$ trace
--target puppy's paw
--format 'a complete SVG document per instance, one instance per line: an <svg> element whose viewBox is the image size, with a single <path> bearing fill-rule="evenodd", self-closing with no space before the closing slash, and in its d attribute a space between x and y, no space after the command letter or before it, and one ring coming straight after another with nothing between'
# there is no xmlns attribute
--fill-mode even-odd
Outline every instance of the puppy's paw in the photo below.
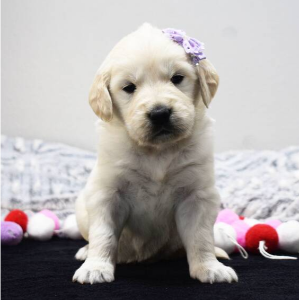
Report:
<svg viewBox="0 0 300 300"><path fill-rule="evenodd" d="M95 283L112 282L114 279L114 267L111 263L101 261L97 259L87 258L85 262L82 265L75 273L73 277L73 282L77 281L78 282L82 284L87 283L93 284Z"/></svg>
<svg viewBox="0 0 300 300"><path fill-rule="evenodd" d="M88 249L88 245L87 245L83 247L78 250L75 256L76 259L82 261L83 261L87 259Z"/></svg>
<svg viewBox="0 0 300 300"><path fill-rule="evenodd" d="M233 269L224 265L218 261L208 261L210 262L205 262L198 265L192 268L190 272L192 278L197 279L202 282L204 283L225 282L232 283L230 282L238 281L238 277Z"/></svg>

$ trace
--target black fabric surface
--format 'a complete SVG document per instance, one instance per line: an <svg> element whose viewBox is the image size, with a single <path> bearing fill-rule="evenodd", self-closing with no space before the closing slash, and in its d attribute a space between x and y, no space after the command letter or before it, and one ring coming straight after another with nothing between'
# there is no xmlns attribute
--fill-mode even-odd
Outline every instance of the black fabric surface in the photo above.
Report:
<svg viewBox="0 0 300 300"><path fill-rule="evenodd" d="M232 260L223 262L227 265L232 266L238 273L239 283L203 284L189 277L187 261L185 259L174 261L166 261L153 264L142 264L118 265L114 282L110 283L90 285L82 285L78 283L73 283L71 279L76 269L80 266L81 262L75 260L74 256L77 250L85 244L85 242L59 239L53 239L47 242L41 242L24 239L20 245L9 247L2 247L2 299L83 299L97 299L101 300L110 299L150 300L159 299L196 299L202 300L209 299L216 300L237 299L254 300L299 299L298 281L299 283L298 261L286 260L272 260L259 256L251 255L249 259L245 260L238 255L232 255Z"/></svg>

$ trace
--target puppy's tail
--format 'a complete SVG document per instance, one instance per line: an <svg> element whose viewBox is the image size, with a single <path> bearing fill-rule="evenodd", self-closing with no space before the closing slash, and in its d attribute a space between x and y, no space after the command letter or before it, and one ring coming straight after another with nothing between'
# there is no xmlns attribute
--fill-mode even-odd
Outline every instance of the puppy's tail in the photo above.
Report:
<svg viewBox="0 0 300 300"><path fill-rule="evenodd" d="M216 257L226 259L230 260L228 259L230 259L227 253L222 249L218 247L215 247L215 253Z"/></svg>

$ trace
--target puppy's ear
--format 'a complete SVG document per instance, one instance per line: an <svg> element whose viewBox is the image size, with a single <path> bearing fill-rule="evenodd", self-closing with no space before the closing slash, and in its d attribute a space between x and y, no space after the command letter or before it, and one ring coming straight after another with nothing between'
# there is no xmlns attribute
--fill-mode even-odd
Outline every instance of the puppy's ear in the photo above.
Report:
<svg viewBox="0 0 300 300"><path fill-rule="evenodd" d="M89 95L89 102L94 112L98 117L107 122L108 122L112 119L113 115L113 107L111 98L110 94L108 90L109 76L107 73L103 72L98 72L100 73L97 73L91 88Z"/></svg>
<svg viewBox="0 0 300 300"><path fill-rule="evenodd" d="M215 95L218 87L219 81L219 77L213 65L206 59L200 61L198 66L197 67L198 74L200 86L200 91L202 99L207 109L212 99Z"/></svg>

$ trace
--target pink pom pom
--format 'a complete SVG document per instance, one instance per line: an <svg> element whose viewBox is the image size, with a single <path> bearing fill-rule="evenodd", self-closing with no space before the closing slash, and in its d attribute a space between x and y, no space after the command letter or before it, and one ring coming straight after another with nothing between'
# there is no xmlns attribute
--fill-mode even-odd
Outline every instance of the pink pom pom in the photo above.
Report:
<svg viewBox="0 0 300 300"><path fill-rule="evenodd" d="M225 209L221 211L220 211L217 217L216 223L221 222L223 222L227 224L231 224L236 221L239 220L239 216L231 210L229 209Z"/></svg>
<svg viewBox="0 0 300 300"><path fill-rule="evenodd" d="M237 242L243 247L245 247L246 243L245 238L246 234L250 227L247 223L242 220L238 220L234 222L230 225L235 229L237 236Z"/></svg>
<svg viewBox="0 0 300 300"><path fill-rule="evenodd" d="M265 224L269 225L275 229L280 225L282 224L281 221L274 219L270 219L266 221Z"/></svg>
<svg viewBox="0 0 300 300"><path fill-rule="evenodd" d="M54 221L55 225L55 230L58 230L60 227L60 223L58 218L52 211L45 209L40 212L40 213L48 217Z"/></svg>

